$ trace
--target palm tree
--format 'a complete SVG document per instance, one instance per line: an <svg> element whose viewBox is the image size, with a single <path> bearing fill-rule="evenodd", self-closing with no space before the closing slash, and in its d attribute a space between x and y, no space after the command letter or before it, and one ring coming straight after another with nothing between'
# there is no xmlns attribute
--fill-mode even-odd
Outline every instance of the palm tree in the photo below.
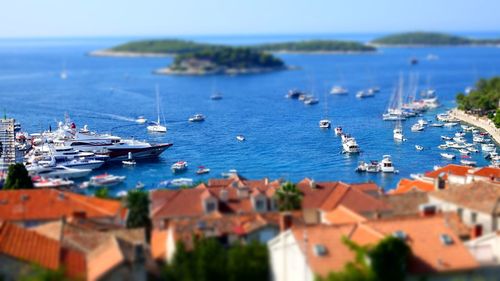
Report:
<svg viewBox="0 0 500 281"><path fill-rule="evenodd" d="M302 200L302 194L298 188L291 181L286 182L277 190L275 195L278 201L280 211L288 211L300 209Z"/></svg>

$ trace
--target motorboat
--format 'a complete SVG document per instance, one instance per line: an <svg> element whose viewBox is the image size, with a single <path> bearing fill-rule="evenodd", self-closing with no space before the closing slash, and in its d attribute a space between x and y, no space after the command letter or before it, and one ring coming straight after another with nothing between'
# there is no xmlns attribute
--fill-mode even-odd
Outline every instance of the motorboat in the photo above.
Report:
<svg viewBox="0 0 500 281"><path fill-rule="evenodd" d="M473 142L478 143L483 143L485 140L483 136L478 135L474 135L473 138Z"/></svg>
<svg viewBox="0 0 500 281"><path fill-rule="evenodd" d="M471 152L478 153L479 151L477 148L472 146L473 147L467 147L467 150Z"/></svg>
<svg viewBox="0 0 500 281"><path fill-rule="evenodd" d="M435 127L444 127L444 123L432 123L428 126Z"/></svg>
<svg viewBox="0 0 500 281"><path fill-rule="evenodd" d="M415 145L416 150L420 151L424 150L424 147L419 145Z"/></svg>
<svg viewBox="0 0 500 281"><path fill-rule="evenodd" d="M455 159L456 155L448 153L440 153L441 156L446 159L450 160Z"/></svg>
<svg viewBox="0 0 500 281"><path fill-rule="evenodd" d="M461 143L462 144L466 142L466 139L463 137L453 137L453 140L458 143Z"/></svg>
<svg viewBox="0 0 500 281"><path fill-rule="evenodd" d="M319 101L319 100L311 96L312 97L308 97L303 101L305 105L314 105L320 102Z"/></svg>
<svg viewBox="0 0 500 281"><path fill-rule="evenodd" d="M149 159L158 157L162 153L174 144L170 144L172 143L154 144L154 145L149 143L135 140L123 140L118 143L114 145L107 148L108 154L110 158L110 161L118 161L127 160L130 152L133 159Z"/></svg>
<svg viewBox="0 0 500 281"><path fill-rule="evenodd" d="M102 166L103 166L105 162L106 161L81 158L82 159L74 159L69 161L58 163L59 165L64 166L69 168L82 169L88 169L93 170L98 169Z"/></svg>
<svg viewBox="0 0 500 281"><path fill-rule="evenodd" d="M444 150L448 148L449 147L445 144L442 144L438 146L438 148Z"/></svg>
<svg viewBox="0 0 500 281"><path fill-rule="evenodd" d="M231 169L227 172L225 172L221 173L221 176L225 178L227 178L238 174L238 171L235 169Z"/></svg>
<svg viewBox="0 0 500 281"><path fill-rule="evenodd" d="M211 95L210 98L212 100L222 100L223 98L223 96L219 93L215 93Z"/></svg>
<svg viewBox="0 0 500 281"><path fill-rule="evenodd" d="M477 164L477 162L475 161L463 159L459 161L461 162L460 163L467 166L475 167Z"/></svg>
<svg viewBox="0 0 500 281"><path fill-rule="evenodd" d="M341 86L333 86L330 92L330 94L337 95L344 95L348 94L348 89L345 88Z"/></svg>
<svg viewBox="0 0 500 281"><path fill-rule="evenodd" d="M342 127L338 126L335 128L335 134L338 135L342 135L343 133Z"/></svg>
<svg viewBox="0 0 500 281"><path fill-rule="evenodd" d="M452 137L445 136L441 136L441 139L444 140L452 140Z"/></svg>
<svg viewBox="0 0 500 281"><path fill-rule="evenodd" d="M485 152L491 152L496 150L496 148L494 144L482 144L481 146L481 150Z"/></svg>
<svg viewBox="0 0 500 281"><path fill-rule="evenodd" d="M457 149L462 149L467 147L463 144L461 144L453 142L449 142L449 144L447 141L447 144L448 148Z"/></svg>
<svg viewBox="0 0 500 281"><path fill-rule="evenodd" d="M173 173L179 173L184 172L186 171L188 167L188 163L185 161L179 161L175 163L171 166L171 169Z"/></svg>
<svg viewBox="0 0 500 281"><path fill-rule="evenodd" d="M48 178L41 177L37 176L37 177L32 178L33 182L35 188L70 188L74 186L74 181L62 179Z"/></svg>
<svg viewBox="0 0 500 281"><path fill-rule="evenodd" d="M428 121L424 119L420 119L416 122L422 126L428 125Z"/></svg>
<svg viewBox="0 0 500 281"><path fill-rule="evenodd" d="M205 120L205 119L204 115L200 114L196 114L194 115L187 120L190 122L201 122Z"/></svg>
<svg viewBox="0 0 500 281"><path fill-rule="evenodd" d="M193 179L189 178L178 178L170 181L170 184L173 186L177 187L188 186L192 186L193 184Z"/></svg>
<svg viewBox="0 0 500 281"><path fill-rule="evenodd" d="M300 99L298 98L302 95L305 95L305 93L301 91L296 89L291 89L293 90L289 90L286 96L287 98L294 99Z"/></svg>
<svg viewBox="0 0 500 281"><path fill-rule="evenodd" d="M342 140L343 152L346 153L353 154L360 153L360 149L355 139L355 138L352 137L344 134L343 136L342 134Z"/></svg>
<svg viewBox="0 0 500 281"><path fill-rule="evenodd" d="M126 178L125 176L118 176L105 173L106 174L97 175L90 178L89 183L90 186L98 187L102 187L106 186L107 187L117 185L123 182Z"/></svg>
<svg viewBox="0 0 500 281"><path fill-rule="evenodd" d="M139 124L144 124L148 121L147 120L144 116L140 116L136 118L135 122Z"/></svg>
<svg viewBox="0 0 500 281"><path fill-rule="evenodd" d="M390 155L384 155L382 160L381 160L379 165L380 167L380 171L384 173L393 173L396 171L393 165Z"/></svg>
<svg viewBox="0 0 500 281"><path fill-rule="evenodd" d="M455 137L464 137L466 134L463 132L456 132L455 135Z"/></svg>
<svg viewBox="0 0 500 281"><path fill-rule="evenodd" d="M91 132L90 131L88 128L88 125L84 125L83 128L82 127L79 131L79 133L83 134L87 134Z"/></svg>
<svg viewBox="0 0 500 281"><path fill-rule="evenodd" d="M380 166L378 162L379 161L373 160L368 163L361 161L355 171L358 172L376 173L380 172Z"/></svg>
<svg viewBox="0 0 500 281"><path fill-rule="evenodd" d="M458 122L447 122L442 126L447 127L453 127L459 124Z"/></svg>
<svg viewBox="0 0 500 281"><path fill-rule="evenodd" d="M423 131L424 130L424 126L418 123L417 123L413 125L412 125L411 130L412 132L416 132Z"/></svg>
<svg viewBox="0 0 500 281"><path fill-rule="evenodd" d="M405 139L404 140L403 130L400 122L398 121L393 131L393 136L394 140L399 141L404 141Z"/></svg>
<svg viewBox="0 0 500 281"><path fill-rule="evenodd" d="M319 123L319 127L325 129L329 129L331 126L331 121L327 119L322 119L324 120L320 120Z"/></svg>
<svg viewBox="0 0 500 281"><path fill-rule="evenodd" d="M93 170L89 169L80 169L70 168L63 166L58 165L54 167L35 165L36 166L31 166L27 168L30 175L36 175L47 178L60 178L69 179L86 177Z"/></svg>
<svg viewBox="0 0 500 281"><path fill-rule="evenodd" d="M366 91L360 90L362 91L358 91L356 95L357 98L363 98L374 97L375 95L375 93L370 91Z"/></svg>
<svg viewBox="0 0 500 281"><path fill-rule="evenodd" d="M135 166L137 164L135 160L132 158L132 154L130 151L128 154L128 158L127 160L123 160L122 163L123 165L128 166Z"/></svg>
<svg viewBox="0 0 500 281"><path fill-rule="evenodd" d="M246 138L242 135L237 135L236 138L238 141L242 142L246 140Z"/></svg>
<svg viewBox="0 0 500 281"><path fill-rule="evenodd" d="M465 149L459 149L460 154L465 155L469 155L471 152L469 150Z"/></svg>
<svg viewBox="0 0 500 281"><path fill-rule="evenodd" d="M142 190L140 189L144 189L145 185L145 184L140 181L138 181L135 186L135 189Z"/></svg>
<svg viewBox="0 0 500 281"><path fill-rule="evenodd" d="M203 166L199 166L197 172L196 170L196 174L200 175L209 173L210 171L210 169Z"/></svg>

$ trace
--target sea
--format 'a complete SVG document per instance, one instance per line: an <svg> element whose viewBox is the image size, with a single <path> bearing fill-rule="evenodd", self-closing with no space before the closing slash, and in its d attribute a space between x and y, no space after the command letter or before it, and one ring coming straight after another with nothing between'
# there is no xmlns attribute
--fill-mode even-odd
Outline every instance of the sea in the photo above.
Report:
<svg viewBox="0 0 500 281"><path fill-rule="evenodd" d="M386 190L394 189L401 178L431 170L436 165L459 163L460 157L454 160L443 159L437 146L442 143L441 135L453 136L460 128L429 128L417 133L409 132L417 118L402 122L407 142L395 143L392 136L393 122L383 121L381 115L386 109L401 76L408 83L408 76L418 77L418 89L435 88L442 106L424 114L423 118L434 120L435 115L455 106L455 96L479 79L499 75L500 47L454 47L380 48L376 53L354 54L276 54L288 64L298 69L268 73L236 76L162 76L154 74L153 70L170 65L172 58L138 58L92 57L87 53L144 37L112 38L44 38L0 40L0 109L21 123L23 130L32 133L55 128L67 113L78 126L88 125L91 130L152 142L170 142L174 145L157 159L138 162L135 167L124 167L119 163L106 165L92 174L109 173L128 177L124 183L112 188L113 193L133 188L139 180L149 189L157 188L161 182L179 178L192 178L195 183L222 176L220 174L234 168L243 176L251 179L268 178L298 181L306 177L319 181L375 182ZM336 39L369 41L379 34L317 34L305 35L188 36L182 38L201 42L237 45L312 39ZM347 155L342 153L341 140L332 130L319 129L318 121L326 117L331 118L333 127L342 126L345 132L355 137L362 150L361 155ZM362 174L354 171L360 161L381 160L384 155L391 155L398 174ZM160 104L168 130L167 134L149 134L144 126L133 121L142 114L151 121L157 119L155 85L160 89ZM316 105L308 106L298 101L284 98L290 89L300 89L315 95L321 101ZM355 92L376 86L382 90L372 98L356 99ZM174 175L170 166L178 160L186 160L190 166L184 174ZM341 85L349 89L349 95L335 96L328 93L333 85ZM188 117L201 112L207 119L201 123L188 123ZM480 152L471 156L480 166L488 164ZM209 168L211 173L201 176L195 174L200 165ZM214 101L209 98L216 91L222 93L223 100ZM66 69L68 76L65 80L60 78L61 69ZM239 143L235 137L241 133L247 140ZM410 58L417 58L419 63L413 66L409 64ZM484 38L493 34L467 34ZM429 54L437 56L438 60L426 60ZM415 145L423 145L424 151L416 151Z"/></svg>

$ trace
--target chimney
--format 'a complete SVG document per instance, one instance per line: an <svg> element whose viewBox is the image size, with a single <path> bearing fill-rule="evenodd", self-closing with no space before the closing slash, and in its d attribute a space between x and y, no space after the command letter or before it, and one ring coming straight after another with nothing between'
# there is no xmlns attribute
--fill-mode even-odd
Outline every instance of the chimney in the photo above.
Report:
<svg viewBox="0 0 500 281"><path fill-rule="evenodd" d="M444 173L442 173L434 180L434 184L435 190L441 190L445 189L446 183L446 181L442 178L444 177Z"/></svg>
<svg viewBox="0 0 500 281"><path fill-rule="evenodd" d="M482 236L482 230L483 232L482 225L480 224L476 224L472 226L470 234L470 240L475 239L481 236Z"/></svg>
<svg viewBox="0 0 500 281"><path fill-rule="evenodd" d="M315 189L316 187L316 181L315 183L314 179L311 179L309 183L311 189Z"/></svg>
<svg viewBox="0 0 500 281"><path fill-rule="evenodd" d="M437 206L432 204L423 204L419 206L419 213L421 217L427 217L434 216L437 212Z"/></svg>
<svg viewBox="0 0 500 281"><path fill-rule="evenodd" d="M227 202L228 200L228 189L227 191L224 187L223 189L221 189L219 197L220 197L220 201L223 202Z"/></svg>
<svg viewBox="0 0 500 281"><path fill-rule="evenodd" d="M280 227L280 232L283 232L291 228L293 224L293 220L292 215L290 212L285 212L281 214L280 215L279 221Z"/></svg>

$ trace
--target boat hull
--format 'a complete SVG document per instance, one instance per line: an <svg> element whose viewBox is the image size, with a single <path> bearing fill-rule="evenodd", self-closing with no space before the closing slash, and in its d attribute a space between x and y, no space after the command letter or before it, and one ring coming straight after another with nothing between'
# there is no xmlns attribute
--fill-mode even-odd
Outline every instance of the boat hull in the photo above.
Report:
<svg viewBox="0 0 500 281"><path fill-rule="evenodd" d="M119 161L128 160L129 156L129 153L131 153L131 158L136 159L149 159L158 157L167 149L174 144L168 143L164 144L152 145L151 147L135 148L108 148L110 159L110 161Z"/></svg>

